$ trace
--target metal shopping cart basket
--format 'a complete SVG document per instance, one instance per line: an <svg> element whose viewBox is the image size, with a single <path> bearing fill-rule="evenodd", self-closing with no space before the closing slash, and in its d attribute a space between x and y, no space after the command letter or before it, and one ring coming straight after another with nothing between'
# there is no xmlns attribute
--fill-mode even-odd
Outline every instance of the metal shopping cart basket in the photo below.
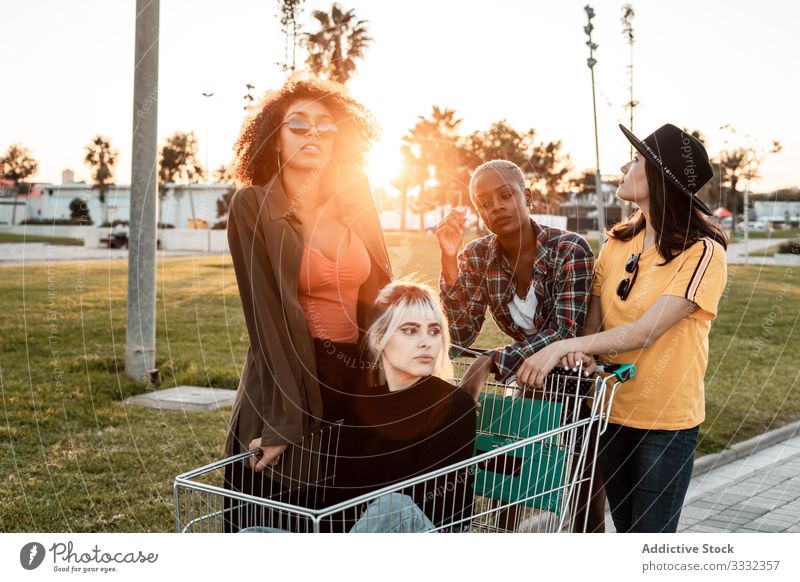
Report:
<svg viewBox="0 0 800 582"><path fill-rule="evenodd" d="M174 485L176 531L181 532L211 532L232 531L225 526L232 521L249 526L256 525L291 532L347 532L371 503L390 494L406 494L426 504L426 512L446 516L428 529L434 531L502 532L506 531L549 532L581 530L582 524L576 524L579 487L591 484L592 472L583 470L592 464L597 450L596 444L607 423L607 415L618 385L636 374L631 365L602 366L593 377L584 377L581 371L553 370L540 390L487 382L480 396L474 457L340 503L326 505L326 486L334 476L339 425L325 426L305 436L303 442L284 453L280 465L266 472L256 492L252 487L225 487L223 482L254 453L243 453L177 476ZM455 361L456 383L466 370L469 362ZM311 450L317 459L313 462L304 461Z"/></svg>

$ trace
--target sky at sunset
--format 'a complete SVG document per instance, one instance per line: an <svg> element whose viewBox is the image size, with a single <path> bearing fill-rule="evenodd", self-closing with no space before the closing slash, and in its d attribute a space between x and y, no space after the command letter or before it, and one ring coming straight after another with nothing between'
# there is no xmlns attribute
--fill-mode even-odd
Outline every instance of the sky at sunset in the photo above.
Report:
<svg viewBox="0 0 800 582"><path fill-rule="evenodd" d="M595 167L590 77L583 29L585 1L384 1L344 0L343 5L369 21L369 31L375 41L350 84L352 93L370 108L384 129L371 158L371 176L381 186L397 168L399 139L419 115L427 115L434 104L455 109L467 133L504 118L521 131L533 127L544 140L561 139L577 170ZM736 127L739 138L766 149L774 138L783 142L784 150L765 160L756 192L800 185L800 116L797 112L800 3L763 0L759 2L680 0L661 2L634 0L635 62L636 133L643 137L665 122L703 131L713 156L726 144L722 124ZM131 0L1 0L0 50L4 61L4 87L0 94L0 151L18 141L28 146L41 164L35 180L59 183L63 168L75 169L76 179L88 179L88 170L82 163L84 146L97 132L110 137L120 154L116 181L127 184L130 178L135 1ZM255 95L280 84L284 75L275 63L284 56L275 0L161 0L159 143L176 130L194 130L200 142L200 159L214 168L228 161L242 120L245 83L256 85ZM595 1L595 30L601 167L604 174L615 174L628 156L628 146L616 124L628 123L626 66L630 54L619 23L623 1ZM302 22L310 29L312 9L330 7L330 2L307 0ZM200 95L206 90L216 94L208 100Z"/></svg>

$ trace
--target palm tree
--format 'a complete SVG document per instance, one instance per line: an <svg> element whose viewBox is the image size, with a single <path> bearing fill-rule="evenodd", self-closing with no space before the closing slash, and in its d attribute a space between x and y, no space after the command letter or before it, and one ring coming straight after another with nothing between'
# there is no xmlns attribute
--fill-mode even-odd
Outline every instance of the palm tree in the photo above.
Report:
<svg viewBox="0 0 800 582"><path fill-rule="evenodd" d="M356 71L356 61L364 58L368 46L373 40L368 34L366 20L358 20L353 9L345 10L337 3L333 3L330 13L320 10L313 11L313 18L320 24L320 30L304 35L308 53L307 64L314 73L340 83L346 83Z"/></svg>
<svg viewBox="0 0 800 582"><path fill-rule="evenodd" d="M99 190L99 200L103 208L103 223L108 222L108 217L106 201L106 193L113 180L114 169L118 156L118 151L112 148L109 139L97 134L85 148L85 154L84 163L90 168L93 182L93 188Z"/></svg>
<svg viewBox="0 0 800 582"><path fill-rule="evenodd" d="M14 182L14 195L12 209L12 225L16 224L17 194L30 194L30 184L26 184L24 180L33 175L38 171L38 163L32 155L29 149L21 144L13 144L8 147L6 152L0 160L0 174Z"/></svg>
<svg viewBox="0 0 800 582"><path fill-rule="evenodd" d="M458 128L462 120L456 117L456 111L434 105L430 117L419 116L415 125L403 139L403 143L409 147L417 160L416 165L424 169L433 168L433 176L427 170L417 174L415 186L420 186L420 197L418 201L418 211L423 212L427 208L441 206L457 199L459 205L463 204L467 181L465 152L460 145L461 138L458 134ZM437 187L431 188L435 181Z"/></svg>
<svg viewBox="0 0 800 582"><path fill-rule="evenodd" d="M174 190L174 184L179 182L185 184L198 182L205 175L205 171L197 159L198 151L198 143L194 132L185 132L177 131L169 137L161 150L160 157L159 179L160 185L171 183ZM188 190L192 219L192 223L197 225L192 191ZM160 187L159 191L162 196L166 190Z"/></svg>
<svg viewBox="0 0 800 582"><path fill-rule="evenodd" d="M401 170L396 176L391 179L391 185L401 192L400 231L405 233L406 227L406 216L408 204L408 191L415 186L421 186L427 178L427 168L423 168L420 164L418 159L408 144L403 144L400 149L402 164Z"/></svg>

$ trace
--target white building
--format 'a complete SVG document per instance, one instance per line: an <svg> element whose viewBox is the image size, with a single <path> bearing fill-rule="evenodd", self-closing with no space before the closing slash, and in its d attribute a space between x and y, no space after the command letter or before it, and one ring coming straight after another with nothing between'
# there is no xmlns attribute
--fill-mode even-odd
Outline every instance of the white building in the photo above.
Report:
<svg viewBox="0 0 800 582"><path fill-rule="evenodd" d="M800 201L777 201L764 200L760 201L755 201L753 205L753 210L758 221L782 224L792 224L800 222Z"/></svg>
<svg viewBox="0 0 800 582"><path fill-rule="evenodd" d="M130 185L111 185L106 193L105 205L101 204L99 197L99 191L84 183L66 183L61 185L47 184L35 184L38 194L27 199L26 208L17 208L17 224L24 218L55 219L62 218L67 219L71 216L69 205L73 199L79 198L87 202L90 215L95 225L100 225L106 219L110 222L130 219ZM159 222L173 225L177 228L191 228L192 206L194 207L194 216L200 224L210 227L220 220L217 214L217 201L233 186L226 184L193 184L189 185L166 186L162 189L159 208ZM3 212L0 221L10 225L10 212Z"/></svg>

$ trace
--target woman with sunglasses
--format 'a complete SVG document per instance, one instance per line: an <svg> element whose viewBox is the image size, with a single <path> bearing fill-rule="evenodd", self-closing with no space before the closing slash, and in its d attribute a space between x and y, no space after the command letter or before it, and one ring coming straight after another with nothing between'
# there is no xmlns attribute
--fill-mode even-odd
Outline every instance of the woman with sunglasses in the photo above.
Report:
<svg viewBox="0 0 800 582"><path fill-rule="evenodd" d="M269 91L252 116L245 122L235 146L234 174L241 188L233 196L228 214L228 239L250 341L233 410L225 454L261 449L260 459L251 458L250 469L260 472L277 461L288 445L299 441L303 433L323 420L334 421L344 418L343 403L361 369L357 343L371 323L376 293L392 279L389 259L378 216L366 177L359 170L376 133L371 115L340 86L309 75L294 75L277 91ZM229 475L228 485L235 489L252 488L258 477L251 474Z"/></svg>
<svg viewBox="0 0 800 582"><path fill-rule="evenodd" d="M633 160L623 166L617 197L636 204L638 211L628 220L612 228L596 262L591 301L582 337L556 342L526 360L517 371L518 382L540 387L546 374L557 365L575 369L583 362L587 375L594 370L594 358L586 354L600 354L612 362L636 364L636 377L618 390L613 402L608 430L601 438L598 462L617 532L675 532L692 472L698 429L704 418L704 377L708 361L708 335L727 279L726 256L727 237L710 217L711 211L696 194L714 175L705 148L698 140L669 123L641 141L621 125L622 132L637 150Z"/></svg>

